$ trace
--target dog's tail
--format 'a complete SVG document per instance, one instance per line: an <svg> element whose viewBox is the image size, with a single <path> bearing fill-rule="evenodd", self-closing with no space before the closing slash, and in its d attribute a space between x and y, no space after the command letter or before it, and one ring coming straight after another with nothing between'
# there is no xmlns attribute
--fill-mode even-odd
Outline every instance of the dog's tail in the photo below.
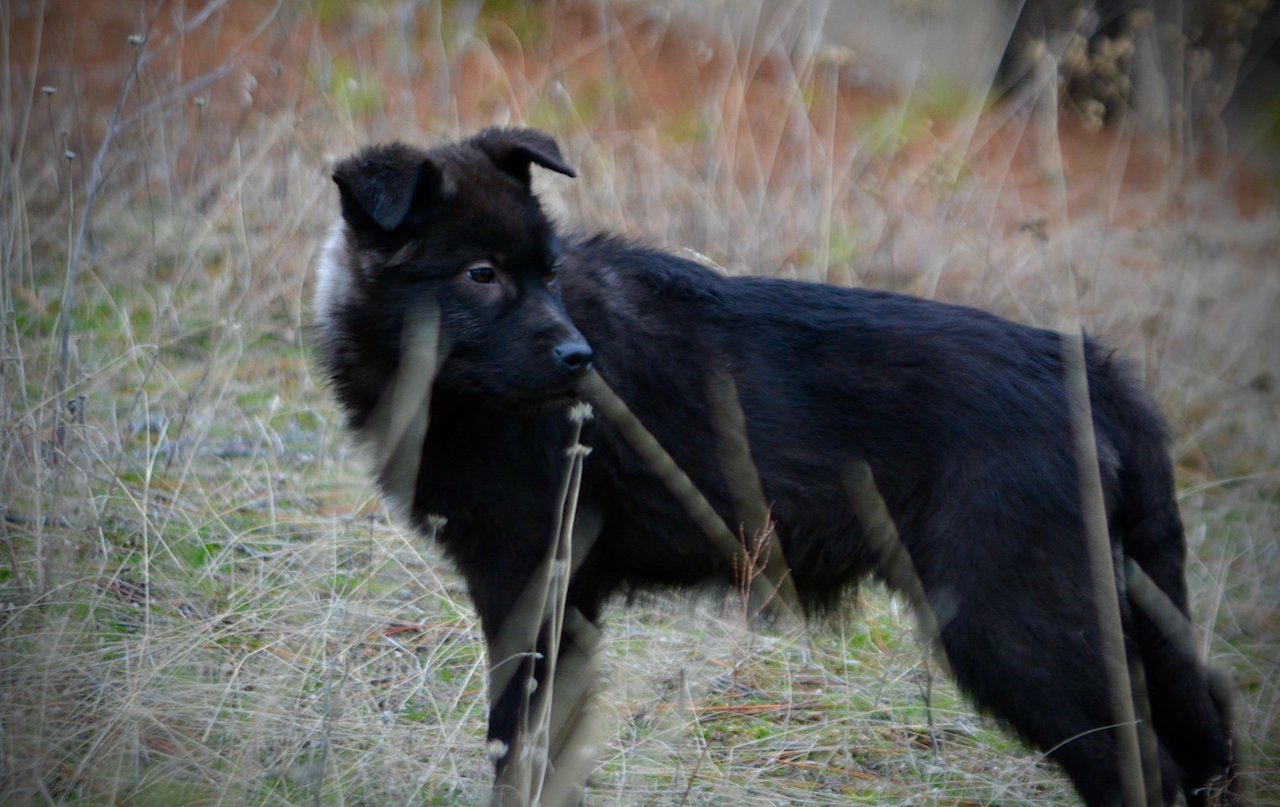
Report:
<svg viewBox="0 0 1280 807"><path fill-rule="evenodd" d="M1185 574L1187 551L1185 535L1176 500L1172 464L1166 449L1167 429L1153 402L1136 385L1125 383L1123 405L1113 410L1120 442L1120 499L1114 522L1125 559L1126 596L1132 617L1131 634L1144 670L1152 719L1159 741L1182 769L1180 783L1189 805L1224 805L1238 802L1231 720L1232 685L1228 676L1207 667L1199 657L1190 617Z"/></svg>

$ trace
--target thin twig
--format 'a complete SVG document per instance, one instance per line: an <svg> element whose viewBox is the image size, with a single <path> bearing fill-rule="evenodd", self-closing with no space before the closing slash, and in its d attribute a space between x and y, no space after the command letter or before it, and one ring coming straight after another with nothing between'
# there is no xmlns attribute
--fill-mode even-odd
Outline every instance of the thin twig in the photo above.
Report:
<svg viewBox="0 0 1280 807"><path fill-rule="evenodd" d="M583 462L590 449L581 443L582 427L591 417L590 405L580 404L571 409L572 436L566 452L566 466L558 501L558 512L543 593L550 601L543 604L545 617L542 622L547 632L545 663L539 711L527 737L538 737L542 742L531 744L536 753L533 763L529 804L541 804L552 753L571 749L554 749L556 738L552 737L555 682L566 613L569 581L572 573L573 546L572 541L582 480Z"/></svg>
<svg viewBox="0 0 1280 807"><path fill-rule="evenodd" d="M145 37L140 41L130 40L135 50L132 68L126 77L108 125L92 162L85 192L85 199L68 264L60 311L59 358L55 382L60 400L55 407L55 421L54 438L56 446L62 447L64 437L61 411L70 399L71 391L68 378L69 366L69 346L71 319L75 302L75 289L94 204L103 180L102 167L111 144L119 132L120 115L134 83L148 59L144 55Z"/></svg>

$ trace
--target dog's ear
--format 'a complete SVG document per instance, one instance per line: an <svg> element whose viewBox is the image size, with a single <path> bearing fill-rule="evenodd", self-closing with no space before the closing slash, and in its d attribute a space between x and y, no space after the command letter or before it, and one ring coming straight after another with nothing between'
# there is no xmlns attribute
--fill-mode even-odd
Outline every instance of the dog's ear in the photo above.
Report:
<svg viewBox="0 0 1280 807"><path fill-rule="evenodd" d="M443 168L435 163L426 152L398 143L371 147L341 162L335 167L333 178L339 188L344 218L353 226L366 227L371 224L389 232L404 224L412 209L452 196L451 183L447 181Z"/></svg>
<svg viewBox="0 0 1280 807"><path fill-rule="evenodd" d="M469 144L486 154L497 167L527 185L531 182L530 164L535 164L570 177L575 177L576 173L564 160L554 139L545 133L531 128L503 128L493 127L482 131L471 138Z"/></svg>

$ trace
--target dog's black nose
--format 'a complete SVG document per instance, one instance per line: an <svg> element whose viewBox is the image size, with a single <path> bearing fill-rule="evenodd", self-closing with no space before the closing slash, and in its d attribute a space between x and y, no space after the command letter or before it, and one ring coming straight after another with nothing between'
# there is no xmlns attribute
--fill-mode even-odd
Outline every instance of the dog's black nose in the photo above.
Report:
<svg viewBox="0 0 1280 807"><path fill-rule="evenodd" d="M575 373L583 373L590 368L593 353L589 345L580 341L573 341L558 345L553 350L556 359L564 368Z"/></svg>

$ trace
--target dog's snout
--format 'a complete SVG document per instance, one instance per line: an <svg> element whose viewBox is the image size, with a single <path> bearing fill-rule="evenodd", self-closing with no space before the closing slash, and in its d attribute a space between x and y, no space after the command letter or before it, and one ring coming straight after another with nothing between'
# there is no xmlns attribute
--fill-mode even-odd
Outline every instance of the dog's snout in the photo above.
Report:
<svg viewBox="0 0 1280 807"><path fill-rule="evenodd" d="M590 368L593 353L589 345L582 341L570 341L557 345L553 350L554 356L562 367L574 373L584 373Z"/></svg>

